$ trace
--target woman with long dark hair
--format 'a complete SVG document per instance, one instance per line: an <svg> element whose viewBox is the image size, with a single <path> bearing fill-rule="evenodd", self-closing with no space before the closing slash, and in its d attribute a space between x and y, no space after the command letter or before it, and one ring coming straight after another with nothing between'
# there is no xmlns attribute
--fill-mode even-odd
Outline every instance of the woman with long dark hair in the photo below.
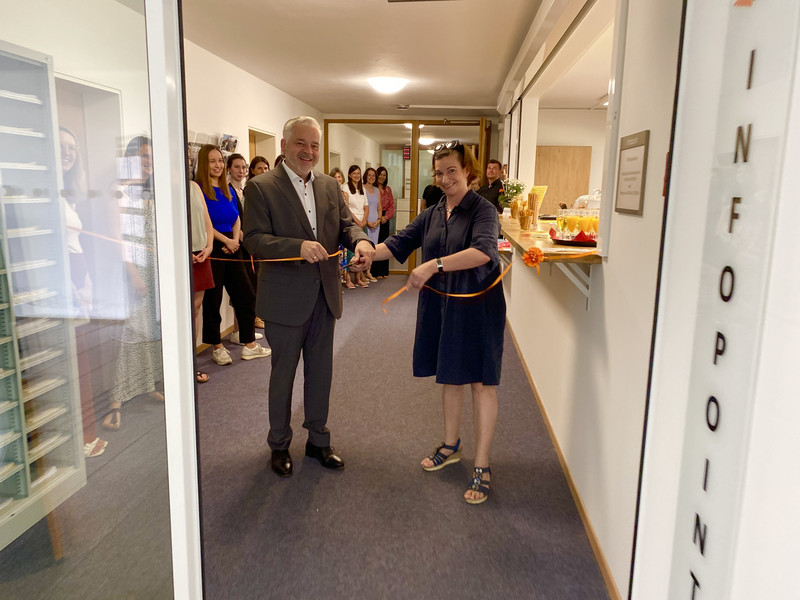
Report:
<svg viewBox="0 0 800 600"><path fill-rule="evenodd" d="M248 180L251 178L270 170L270 165L268 160L264 156L256 155L251 161L249 167L248 176Z"/></svg>
<svg viewBox="0 0 800 600"><path fill-rule="evenodd" d="M381 166L376 170L377 180L377 187L380 193L380 225L379 229L378 242L384 242L390 235L390 223L395 213L395 208L392 190L388 183L388 172L385 166ZM371 272L378 280L389 276L389 260L373 262Z"/></svg>
<svg viewBox="0 0 800 600"><path fill-rule="evenodd" d="M231 364L232 358L221 342L220 333L221 318L220 311L223 288L227 291L240 325L239 338L243 345L241 358L245 360L269 356L272 351L255 343L255 295L245 272L240 246L241 221L234 191L227 181L225 163L221 151L213 145L204 145L198 153L196 181L204 196L213 227L214 245L210 256L215 287L205 291L203 302L203 342L213 346L212 358L219 365Z"/></svg>
<svg viewBox="0 0 800 600"><path fill-rule="evenodd" d="M351 279L349 268L349 261L352 257L354 253L344 248L340 243L340 264L342 283L348 289L356 288ZM344 188L344 175L342 171L339 167L335 167L330 170L329 175L335 178L339 184L345 205L349 204L349 194Z"/></svg>
<svg viewBox="0 0 800 600"><path fill-rule="evenodd" d="M354 164L348 170L348 180L344 190L349 192L348 204L355 223L362 229L366 227L367 223L366 215L368 210L368 206L361 178L361 170L359 166ZM355 272L355 285L362 287L368 287L364 272Z"/></svg>

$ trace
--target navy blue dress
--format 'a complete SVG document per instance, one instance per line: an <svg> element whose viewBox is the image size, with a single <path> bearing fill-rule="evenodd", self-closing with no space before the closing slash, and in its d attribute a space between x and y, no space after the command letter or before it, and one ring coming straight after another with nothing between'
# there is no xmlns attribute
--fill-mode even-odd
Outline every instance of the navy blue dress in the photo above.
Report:
<svg viewBox="0 0 800 600"><path fill-rule="evenodd" d="M413 375L419 377L436 376L436 383L458 385L480 382L486 385L498 385L500 380L506 309L502 285L498 285L475 298L457 298L445 297L423 287L419 295L415 342L413 357ZM502 273L497 245L500 229L496 208L489 202L470 189L447 221L445 199L427 209L403 230L388 238L385 243L397 261L404 262L415 249L422 247L422 262L452 254L468 248L476 248L491 258L488 263L471 269L435 274L426 285L447 293L472 293L484 290Z"/></svg>

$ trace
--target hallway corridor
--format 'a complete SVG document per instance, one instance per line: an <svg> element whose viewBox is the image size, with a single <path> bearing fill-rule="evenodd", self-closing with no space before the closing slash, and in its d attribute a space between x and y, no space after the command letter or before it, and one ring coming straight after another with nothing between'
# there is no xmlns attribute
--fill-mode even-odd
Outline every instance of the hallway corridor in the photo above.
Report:
<svg viewBox="0 0 800 600"><path fill-rule="evenodd" d="M463 501L474 454L471 401L467 398L461 435L465 450L462 462L436 473L425 473L417 463L442 440L440 389L431 379L416 379L410 374L417 294L407 292L387 305L388 315L381 312L381 301L403 284L405 277L394 275L365 289L345 290L343 317L336 326L334 374L329 424L333 445L347 463L344 472L330 472L302 454L306 438L302 425L302 370L295 381L292 454L296 468L293 478L278 479L268 467L266 395L269 361L239 361L239 348L229 345L234 364L223 368L212 363L209 349L199 356L199 367L209 373L212 381L198 387L202 536L207 598L211 600L263 598L375 599L480 598L567 600L607 598L604 582L508 330L499 396L500 410L492 455L493 485L489 501L473 507Z"/></svg>

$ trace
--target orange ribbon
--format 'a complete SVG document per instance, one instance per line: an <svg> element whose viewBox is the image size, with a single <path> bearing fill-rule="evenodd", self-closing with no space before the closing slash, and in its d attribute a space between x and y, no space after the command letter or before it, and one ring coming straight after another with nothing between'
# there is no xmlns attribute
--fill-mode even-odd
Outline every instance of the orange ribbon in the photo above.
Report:
<svg viewBox="0 0 800 600"><path fill-rule="evenodd" d="M254 271L254 262L275 262L294 261L305 260L301 257L278 258L272 259L254 259L251 254L250 259L241 259L214 257L208 257L208 260L214 260L232 262L250 262ZM71 226L67 226L67 228L78 232L78 233L112 242L122 245L128 243L133 245L138 243L128 240L122 240L106 236L75 227ZM339 250L328 255L329 259L339 255ZM151 247L144 247L148 250L155 250Z"/></svg>
<svg viewBox="0 0 800 600"><path fill-rule="evenodd" d="M476 297L487 292L498 284L505 276L510 269L513 263L510 263L497 278L493 283L483 290L475 293L446 293L431 287L427 285L423 285L423 288L430 290L435 293L445 297L462 298L467 298ZM382 309L384 313L387 313L385 305L409 289L408 286L405 286L387 298L382 303Z"/></svg>
<svg viewBox="0 0 800 600"><path fill-rule="evenodd" d="M532 246L522 256L524 263L531 268L536 268L538 274L540 274L539 264L548 260L560 260L565 258L574 259L589 256L596 254L596 250L580 253L555 255L550 257L545 256L542 250L538 247Z"/></svg>
<svg viewBox="0 0 800 600"><path fill-rule="evenodd" d="M569 254L561 254L550 257L546 257L540 248L532 246L522 256L523 262L528 266L537 270L537 274L540 274L539 264L547 260L558 260L566 258L572 259L585 257L596 254L596 250L581 253ZM498 284L506 275L515 262L511 262L491 285L479 292L471 293L448 293L437 290L427 285L422 286L444 297L465 298L476 297L487 292ZM385 305L396 298L409 289L407 285L388 297L382 303L382 309L384 313L387 313Z"/></svg>

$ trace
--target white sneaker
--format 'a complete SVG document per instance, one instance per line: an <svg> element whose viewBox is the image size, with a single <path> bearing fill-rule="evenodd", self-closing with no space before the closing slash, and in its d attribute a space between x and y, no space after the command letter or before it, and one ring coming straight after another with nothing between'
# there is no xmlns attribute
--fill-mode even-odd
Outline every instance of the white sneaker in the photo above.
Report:
<svg viewBox="0 0 800 600"><path fill-rule="evenodd" d="M271 355L271 349L263 347L257 343L254 348L249 348L246 346L242 347L241 358L244 360L250 360L256 358L267 357Z"/></svg>
<svg viewBox="0 0 800 600"><path fill-rule="evenodd" d="M217 364L222 366L232 364L232 359L229 353L224 347L220 347L213 350L212 354L212 358Z"/></svg>
<svg viewBox="0 0 800 600"><path fill-rule="evenodd" d="M239 332L238 330L232 333L231 333L229 337L229 341L237 345L245 345L240 342L239 336ZM255 340L263 339L263 334L256 332L255 335Z"/></svg>

